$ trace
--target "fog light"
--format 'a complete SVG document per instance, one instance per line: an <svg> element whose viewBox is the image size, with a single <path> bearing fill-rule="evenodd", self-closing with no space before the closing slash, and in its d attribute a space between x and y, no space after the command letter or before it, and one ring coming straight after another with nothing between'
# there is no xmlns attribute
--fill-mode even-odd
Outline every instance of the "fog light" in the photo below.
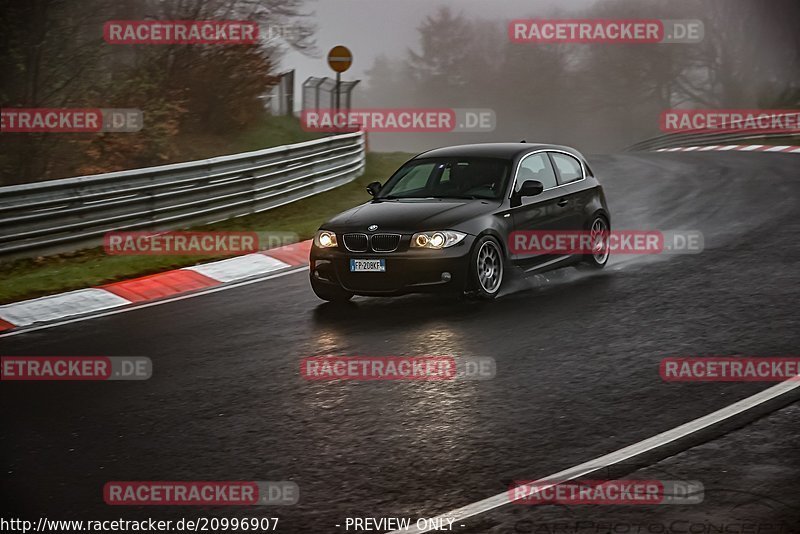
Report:
<svg viewBox="0 0 800 534"><path fill-rule="evenodd" d="M443 272L441 275L441 277L442 281L446 282L450 281L452 277L450 272Z"/></svg>

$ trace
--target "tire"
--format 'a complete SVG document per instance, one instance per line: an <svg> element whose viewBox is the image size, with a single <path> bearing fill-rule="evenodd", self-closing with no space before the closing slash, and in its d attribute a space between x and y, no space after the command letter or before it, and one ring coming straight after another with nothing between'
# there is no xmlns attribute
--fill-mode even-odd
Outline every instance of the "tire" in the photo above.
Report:
<svg viewBox="0 0 800 534"><path fill-rule="evenodd" d="M596 270L603 269L607 263L610 255L609 248L608 234L610 231L610 226L607 219L602 215L597 214L593 217L588 229L594 247L596 236L605 233L605 238L602 238L602 252L584 254L581 266L585 267L592 270ZM599 242L597 246L601 246Z"/></svg>
<svg viewBox="0 0 800 534"><path fill-rule="evenodd" d="M331 302L344 302L348 301L353 297L353 293L346 291L339 287L319 284L312 279L311 282L312 289L319 299Z"/></svg>
<svg viewBox="0 0 800 534"><path fill-rule="evenodd" d="M483 300L491 300L497 297L503 282L505 260L501 245L496 239L490 236L483 236L476 242L470 255L469 280L468 290L471 297Z"/></svg>

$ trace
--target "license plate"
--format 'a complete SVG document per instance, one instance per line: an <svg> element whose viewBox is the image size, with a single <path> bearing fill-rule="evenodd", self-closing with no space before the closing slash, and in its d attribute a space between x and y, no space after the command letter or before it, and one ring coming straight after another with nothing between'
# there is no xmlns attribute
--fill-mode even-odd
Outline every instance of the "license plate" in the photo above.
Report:
<svg viewBox="0 0 800 534"><path fill-rule="evenodd" d="M385 259L350 259L350 272L385 272L386 270Z"/></svg>

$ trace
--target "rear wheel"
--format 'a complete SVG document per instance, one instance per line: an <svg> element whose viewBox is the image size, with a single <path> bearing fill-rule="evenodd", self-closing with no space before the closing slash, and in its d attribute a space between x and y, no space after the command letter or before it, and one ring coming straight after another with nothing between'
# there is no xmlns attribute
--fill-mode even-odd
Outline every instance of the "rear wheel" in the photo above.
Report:
<svg viewBox="0 0 800 534"><path fill-rule="evenodd" d="M470 281L473 296L486 300L494 299L498 294L503 281L504 269L504 260L502 250L499 243L493 237L485 236L478 240L473 249L470 260Z"/></svg>
<svg viewBox="0 0 800 534"><path fill-rule="evenodd" d="M610 255L609 246L609 238L610 228L606 219L601 215L595 215L589 228L589 239L591 250L589 253L583 255L583 264L593 269L602 269L606 264Z"/></svg>
<svg viewBox="0 0 800 534"><path fill-rule="evenodd" d="M347 291L339 287L326 284L321 284L312 278L311 281L311 285L314 292L320 299L331 302L345 302L349 300L353 297L353 293Z"/></svg>

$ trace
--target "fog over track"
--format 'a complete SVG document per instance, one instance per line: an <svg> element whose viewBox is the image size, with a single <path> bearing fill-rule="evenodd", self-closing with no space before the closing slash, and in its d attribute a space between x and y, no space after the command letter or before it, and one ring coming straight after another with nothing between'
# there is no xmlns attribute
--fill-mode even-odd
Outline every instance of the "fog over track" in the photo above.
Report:
<svg viewBox="0 0 800 534"><path fill-rule="evenodd" d="M71 383L4 383L0 389L4 480L2 502L11 516L74 518L280 517L279 532L343 532L344 517L431 516L503 491L511 480L530 480L605 454L726 406L769 386L761 383L664 383L657 372L660 359L673 356L745 354L756 356L797 355L798 345L800 157L790 154L692 152L595 156L588 159L605 188L614 229L700 230L706 245L702 254L612 257L606 270L586 276L571 269L526 279L493 303L472 303L419 295L390 299L358 298L343 308L321 303L312 293L304 272L194 298L0 339L3 355L147 356L153 360L153 377L147 382ZM115 480L292 480L300 484L300 504L281 508L119 508L103 504L102 484ZM442 355L495 357L498 371L495 380L467 382L306 382L299 374L300 358L318 355ZM698 479L685 464L681 473Z"/></svg>

